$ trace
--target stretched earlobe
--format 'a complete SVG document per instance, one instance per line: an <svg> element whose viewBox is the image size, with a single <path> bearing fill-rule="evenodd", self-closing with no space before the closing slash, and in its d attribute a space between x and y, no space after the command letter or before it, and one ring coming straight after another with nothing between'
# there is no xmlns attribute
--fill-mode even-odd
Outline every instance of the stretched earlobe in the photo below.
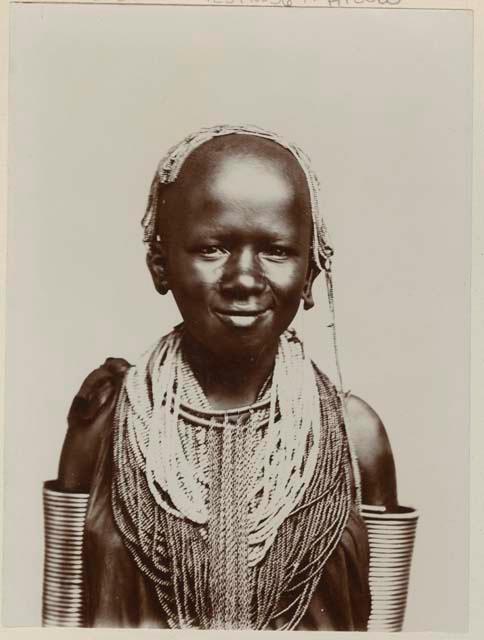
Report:
<svg viewBox="0 0 484 640"><path fill-rule="evenodd" d="M305 310L308 310L314 307L315 303L314 302L312 291L313 283L319 272L320 271L315 270L313 266L310 266L307 275L306 280L302 294L303 305Z"/></svg>
<svg viewBox="0 0 484 640"><path fill-rule="evenodd" d="M156 248L149 251L146 258L147 265L150 271L156 290L162 295L167 294L170 289L169 283L167 275L166 264L165 258L160 248Z"/></svg>
<svg viewBox="0 0 484 640"><path fill-rule="evenodd" d="M302 299L304 304L304 310L308 310L314 307L314 300L312 294L312 283L310 284L305 286L305 288L302 295Z"/></svg>

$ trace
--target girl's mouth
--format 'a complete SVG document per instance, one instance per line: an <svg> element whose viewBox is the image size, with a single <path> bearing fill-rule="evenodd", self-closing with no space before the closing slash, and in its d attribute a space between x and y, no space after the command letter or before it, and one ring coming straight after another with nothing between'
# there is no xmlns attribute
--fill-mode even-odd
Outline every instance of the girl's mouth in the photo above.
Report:
<svg viewBox="0 0 484 640"><path fill-rule="evenodd" d="M260 310L256 309L252 310L246 310L237 310L217 311L215 312L218 318L225 324L232 327L243 328L248 328L253 326L258 323L269 313L269 309L264 309Z"/></svg>

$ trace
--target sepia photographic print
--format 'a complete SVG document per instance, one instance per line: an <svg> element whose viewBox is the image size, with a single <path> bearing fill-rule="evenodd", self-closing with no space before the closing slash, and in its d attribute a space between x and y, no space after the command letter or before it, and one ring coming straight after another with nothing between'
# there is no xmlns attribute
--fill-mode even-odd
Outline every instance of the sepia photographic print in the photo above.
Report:
<svg viewBox="0 0 484 640"><path fill-rule="evenodd" d="M472 139L472 12L397 8L353 10L339 6L204 6L17 3L10 10L8 283L7 298L3 624L8 627L56 627L308 631L427 631L457 633L467 631L469 563L469 360Z"/></svg>

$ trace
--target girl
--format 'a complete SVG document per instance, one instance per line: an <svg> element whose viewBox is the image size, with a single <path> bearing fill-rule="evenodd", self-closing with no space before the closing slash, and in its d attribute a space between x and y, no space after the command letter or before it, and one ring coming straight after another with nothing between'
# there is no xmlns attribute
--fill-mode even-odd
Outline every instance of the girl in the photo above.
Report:
<svg viewBox="0 0 484 640"><path fill-rule="evenodd" d="M47 547L44 611L44 624L83 624L87 626L366 630L370 613L369 542L360 504L396 511L397 500L394 463L387 435L376 413L361 399L341 392L312 362L290 325L302 300L305 310L313 306L312 289L315 278L324 271L332 310L331 248L318 205L317 181L302 151L271 133L254 127L219 127L200 130L170 150L155 174L143 223L148 265L156 289L162 296L171 291L184 321L133 364L110 358L87 378L73 402L57 480L45 486ZM65 570L76 579L56 601L55 577ZM58 509L63 509L61 534L51 535ZM71 558L71 564L49 568L49 557ZM61 551L48 551L56 543Z"/></svg>

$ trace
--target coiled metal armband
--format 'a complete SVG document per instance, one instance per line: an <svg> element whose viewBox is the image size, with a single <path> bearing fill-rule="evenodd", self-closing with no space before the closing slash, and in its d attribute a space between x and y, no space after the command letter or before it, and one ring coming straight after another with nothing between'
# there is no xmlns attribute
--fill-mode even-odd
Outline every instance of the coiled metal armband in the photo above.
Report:
<svg viewBox="0 0 484 640"><path fill-rule="evenodd" d="M84 611L82 577L82 551L85 520L89 495L78 493L66 493L55 490L55 482L45 482L43 492L45 543L42 620L42 626L75 627L82 627Z"/></svg>
<svg viewBox="0 0 484 640"><path fill-rule="evenodd" d="M377 507L363 505L362 514L367 526L370 550L370 567L369 578L372 601L371 613L368 626L368 631L401 631L403 626L416 529L418 518L418 512L412 508L404 507L398 507L394 510L390 511Z"/></svg>

